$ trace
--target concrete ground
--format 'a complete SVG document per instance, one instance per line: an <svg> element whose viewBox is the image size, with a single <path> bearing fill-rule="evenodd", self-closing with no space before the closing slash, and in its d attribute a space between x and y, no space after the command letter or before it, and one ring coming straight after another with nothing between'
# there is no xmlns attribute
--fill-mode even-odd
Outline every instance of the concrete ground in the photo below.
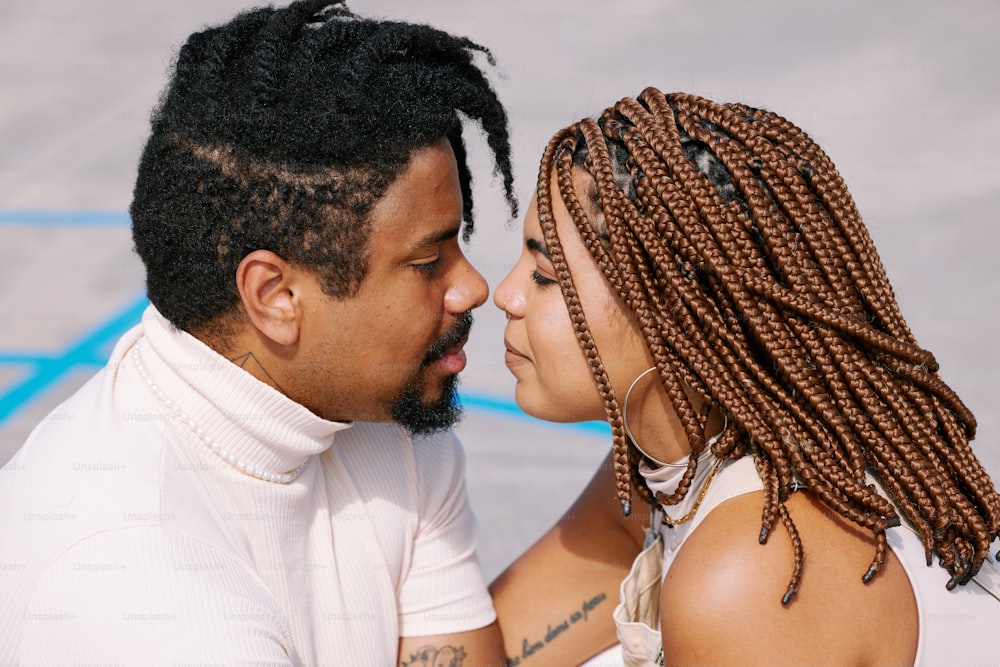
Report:
<svg viewBox="0 0 1000 667"><path fill-rule="evenodd" d="M512 123L519 191L526 205L541 149L554 130L651 85L771 108L808 130L836 161L871 229L910 324L924 346L936 352L946 379L980 418L977 451L996 479L1000 473L997 328L1000 269L994 257L1000 234L994 224L1000 205L1000 79L995 75L1000 65L1000 5L984 0L799 3L648 0L453 1L355 0L351 6L360 13L427 22L487 44L497 57L496 82ZM126 210L147 121L175 49L194 28L226 19L247 4L242 0L4 0L0 9L0 457L5 462L40 418L96 370L117 336L136 320L143 304L142 270L131 250ZM468 452L469 489L483 529L482 556L488 577L495 575L564 511L609 447L601 425L557 426L539 423L519 414L512 402L512 381L502 361L502 317L489 305L479 314L464 381L469 411L461 430ZM469 254L494 286L506 272L520 249L520 223L509 221L481 149L470 136L477 173L478 228Z"/></svg>

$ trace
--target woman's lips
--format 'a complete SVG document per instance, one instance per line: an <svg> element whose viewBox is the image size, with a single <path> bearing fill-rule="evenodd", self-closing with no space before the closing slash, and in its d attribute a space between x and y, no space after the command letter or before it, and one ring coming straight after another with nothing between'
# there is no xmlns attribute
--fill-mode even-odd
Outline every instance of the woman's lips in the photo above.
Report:
<svg viewBox="0 0 1000 667"><path fill-rule="evenodd" d="M521 353L505 339L504 341L505 349L505 357L504 355L505 364L509 367L531 362L526 356Z"/></svg>

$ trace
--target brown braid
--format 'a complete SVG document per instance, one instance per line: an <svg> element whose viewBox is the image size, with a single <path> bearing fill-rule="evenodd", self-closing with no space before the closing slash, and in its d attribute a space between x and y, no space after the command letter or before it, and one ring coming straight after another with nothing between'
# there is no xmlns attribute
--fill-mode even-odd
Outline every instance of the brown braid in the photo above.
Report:
<svg viewBox="0 0 1000 667"><path fill-rule="evenodd" d="M1000 495L968 444L976 429L974 416L938 375L934 355L920 348L902 316L876 250L844 182L828 157L804 132L776 114L737 104L722 105L688 94L665 95L649 87L637 99L625 98L595 119L586 119L555 134L542 159L537 188L538 213L544 238L577 335L602 396L612 432L618 498L627 514L632 485L651 498L634 471L641 455L628 445L619 405L583 313L552 217L552 176L584 242L605 277L635 317L694 454L676 492L657 499L666 504L679 503L690 488L705 441L706 414L695 409L684 387L725 413L730 426L712 448L719 458L753 457L764 486L761 544L780 518L793 543L796 565L782 604L794 597L803 571L803 547L785 502L800 483L833 511L876 534L876 552L863 580L867 583L885 566L887 552L886 529L899 524L896 506L920 535L930 564L933 555L949 573L948 589L967 582L979 569L1000 529ZM577 193L572 174L581 168L593 178L594 193ZM869 471L893 499L889 503L865 478Z"/></svg>
<svg viewBox="0 0 1000 667"><path fill-rule="evenodd" d="M614 444L614 465L616 474L617 496L625 515L630 514L630 489L631 477L628 460L629 455L620 408L586 322L555 228L548 179L548 175L544 180L540 178L537 189L537 207L540 224L555 273L563 293L571 320L575 327L577 338L587 358L605 404ZM541 160L541 171L547 175L552 173L554 157L566 136L560 132L549 143ZM560 191L572 191L572 184L560 183ZM562 151L563 162L570 159L571 152ZM565 175L569 170L565 166L560 171Z"/></svg>

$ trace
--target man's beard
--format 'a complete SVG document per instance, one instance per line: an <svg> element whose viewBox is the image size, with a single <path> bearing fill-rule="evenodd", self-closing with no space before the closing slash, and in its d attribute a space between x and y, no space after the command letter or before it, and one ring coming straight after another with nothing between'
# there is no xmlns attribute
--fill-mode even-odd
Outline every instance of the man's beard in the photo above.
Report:
<svg viewBox="0 0 1000 667"><path fill-rule="evenodd" d="M422 397L424 390L423 374L413 381L397 395L392 404L392 415L394 420L405 428L413 436L425 435L446 430L458 422L462 415L462 411L457 392L458 376L454 375L444 378L441 397L428 404L423 402Z"/></svg>
<svg viewBox="0 0 1000 667"><path fill-rule="evenodd" d="M393 419L402 426L412 435L426 435L449 429L457 423L462 415L457 389L459 379L457 375L447 376L442 382L441 395L429 403L424 402L423 397L426 391L426 372L431 364L464 340L470 331L473 319L471 313L467 311L432 345L414 376L407 383L401 392L392 400L391 411Z"/></svg>

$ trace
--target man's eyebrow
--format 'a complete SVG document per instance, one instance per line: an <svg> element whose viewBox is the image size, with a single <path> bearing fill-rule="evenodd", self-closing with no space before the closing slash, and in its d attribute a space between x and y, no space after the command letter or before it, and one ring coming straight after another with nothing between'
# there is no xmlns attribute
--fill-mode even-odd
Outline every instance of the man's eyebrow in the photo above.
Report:
<svg viewBox="0 0 1000 667"><path fill-rule="evenodd" d="M542 242L533 238L528 238L525 243L528 248L533 251L541 254L545 257L551 261L551 258L546 248Z"/></svg>
<svg viewBox="0 0 1000 667"><path fill-rule="evenodd" d="M457 225L455 227L430 233L421 238L413 247L414 250L417 250L433 246L443 242L454 238L458 236L461 227Z"/></svg>

